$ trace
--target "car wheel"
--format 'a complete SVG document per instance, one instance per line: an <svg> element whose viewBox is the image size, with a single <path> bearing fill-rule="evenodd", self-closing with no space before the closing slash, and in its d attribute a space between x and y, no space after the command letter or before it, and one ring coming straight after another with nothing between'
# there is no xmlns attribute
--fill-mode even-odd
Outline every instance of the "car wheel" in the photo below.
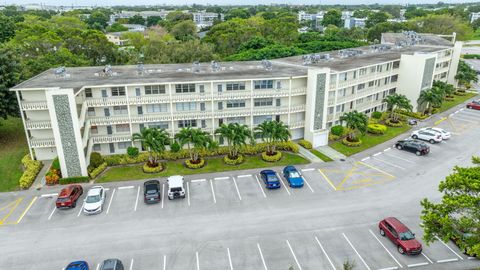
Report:
<svg viewBox="0 0 480 270"><path fill-rule="evenodd" d="M75 208L76 206L76 201L72 203L72 208Z"/></svg>
<svg viewBox="0 0 480 270"><path fill-rule="evenodd" d="M404 249L400 246L398 246L398 251L400 254L404 254L405 253Z"/></svg>
<svg viewBox="0 0 480 270"><path fill-rule="evenodd" d="M417 156L421 156L421 152L420 151L416 151L416 154Z"/></svg>
<svg viewBox="0 0 480 270"><path fill-rule="evenodd" d="M467 109L471 109L471 107L467 105L466 107Z"/></svg>
<svg viewBox="0 0 480 270"><path fill-rule="evenodd" d="M435 142L435 140L431 139L430 138L429 143L434 144Z"/></svg>
<svg viewBox="0 0 480 270"><path fill-rule="evenodd" d="M169 200L172 200L172 198L168 197Z"/></svg>
<svg viewBox="0 0 480 270"><path fill-rule="evenodd" d="M383 229L380 229L380 234L381 236L385 236L385 233Z"/></svg>
<svg viewBox="0 0 480 270"><path fill-rule="evenodd" d="M397 147L395 147L399 150L402 150L403 147L401 145L397 145Z"/></svg>
<svg viewBox="0 0 480 270"><path fill-rule="evenodd" d="M412 135L413 140L414 139L418 139L418 136L416 135Z"/></svg>

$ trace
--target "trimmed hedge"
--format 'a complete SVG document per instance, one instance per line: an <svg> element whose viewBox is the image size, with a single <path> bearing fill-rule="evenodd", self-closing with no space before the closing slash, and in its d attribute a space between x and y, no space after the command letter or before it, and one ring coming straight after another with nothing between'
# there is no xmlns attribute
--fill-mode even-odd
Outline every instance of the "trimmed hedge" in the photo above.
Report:
<svg viewBox="0 0 480 270"><path fill-rule="evenodd" d="M403 110L396 110L395 112L402 115L411 117L422 120L423 119L425 119L429 116L421 113Z"/></svg>
<svg viewBox="0 0 480 270"><path fill-rule="evenodd" d="M237 155L239 156L235 159L230 159L228 155L227 155L225 156L224 156L223 160L225 164L230 165L236 165L240 164L244 162L244 157L241 155Z"/></svg>
<svg viewBox="0 0 480 270"><path fill-rule="evenodd" d="M335 141L339 139L340 139L341 136L339 136L329 133L328 138L330 141Z"/></svg>
<svg viewBox="0 0 480 270"><path fill-rule="evenodd" d="M381 119L382 115L382 112L377 111L373 111L375 112L372 112L371 116L373 119L377 119L377 120Z"/></svg>
<svg viewBox="0 0 480 270"><path fill-rule="evenodd" d="M91 169L92 171L95 167L96 168L102 164L103 162L104 164L104 159L100 153L96 152L92 152L90 156L90 161L89 166Z"/></svg>
<svg viewBox="0 0 480 270"><path fill-rule="evenodd" d="M19 180L19 184L22 189L26 189L30 187L33 183L35 179L40 171L42 169L43 165L40 161L34 160L32 160L29 154L28 154L23 157L21 161L25 169L24 173L22 175Z"/></svg>
<svg viewBox="0 0 480 270"><path fill-rule="evenodd" d="M344 127L340 125L335 125L337 126L332 126L330 130L332 134L338 136L342 136L344 132Z"/></svg>
<svg viewBox="0 0 480 270"><path fill-rule="evenodd" d="M385 125L379 124L369 124L367 127L367 132L374 134L383 134L387 131L387 127Z"/></svg>
<svg viewBox="0 0 480 270"><path fill-rule="evenodd" d="M102 163L101 165L94 169L90 172L89 173L89 177L92 179L96 178L96 177L106 169L108 165L107 162Z"/></svg>
<svg viewBox="0 0 480 270"><path fill-rule="evenodd" d="M312 144L308 141L303 139L299 141L298 144L306 149L312 149Z"/></svg>
<svg viewBox="0 0 480 270"><path fill-rule="evenodd" d="M59 180L59 184L63 185L75 183L88 183L90 179L86 176L82 176L78 177L74 177L60 178Z"/></svg>
<svg viewBox="0 0 480 270"><path fill-rule="evenodd" d="M187 168L193 169L197 169L201 168L205 165L205 161L206 160L202 159L201 158L199 163L192 163L191 160L187 159L186 161L185 159L185 164Z"/></svg>
<svg viewBox="0 0 480 270"><path fill-rule="evenodd" d="M387 126L396 127L401 127L405 124L404 123L400 121L397 123L392 122L392 121L390 118L386 120L385 123Z"/></svg>
<svg viewBox="0 0 480 270"><path fill-rule="evenodd" d="M261 155L263 160L269 162L274 162L279 161L282 157L282 153L280 151L276 151L274 155L268 155L266 152L262 152Z"/></svg>
<svg viewBox="0 0 480 270"><path fill-rule="evenodd" d="M127 149L127 153L130 157L134 157L138 156L139 152L139 149L136 147L128 147Z"/></svg>
<svg viewBox="0 0 480 270"><path fill-rule="evenodd" d="M360 139L356 142L351 142L346 139L348 138L344 138L342 141L343 144L350 147L357 147L361 145L362 143L362 141Z"/></svg>
<svg viewBox="0 0 480 270"><path fill-rule="evenodd" d="M162 171L163 169L163 167L161 163L158 163L158 166L154 167L150 167L146 162L143 166L143 172L146 173L158 173Z"/></svg>

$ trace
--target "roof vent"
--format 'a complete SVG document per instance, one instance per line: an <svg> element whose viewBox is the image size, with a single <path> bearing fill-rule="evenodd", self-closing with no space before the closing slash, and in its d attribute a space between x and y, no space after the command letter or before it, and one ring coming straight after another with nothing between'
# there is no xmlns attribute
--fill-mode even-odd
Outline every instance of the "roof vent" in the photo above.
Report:
<svg viewBox="0 0 480 270"><path fill-rule="evenodd" d="M70 77L70 74L67 74L66 68L63 66L59 67L54 70L55 77L60 78L66 78Z"/></svg>
<svg viewBox="0 0 480 270"><path fill-rule="evenodd" d="M137 74L139 75L143 75L145 71L144 66L144 64L140 62L140 63L137 64Z"/></svg>
<svg viewBox="0 0 480 270"><path fill-rule="evenodd" d="M214 73L215 72L219 71L221 67L219 63L217 61L213 60L212 62L211 60L211 69Z"/></svg>
<svg viewBox="0 0 480 270"><path fill-rule="evenodd" d="M269 60L265 59L263 60L262 61L262 65L264 69L268 70L272 70L272 64Z"/></svg>
<svg viewBox="0 0 480 270"><path fill-rule="evenodd" d="M106 65L103 69L101 75L101 76L108 77L116 75L116 72L113 72L111 65Z"/></svg>
<svg viewBox="0 0 480 270"><path fill-rule="evenodd" d="M192 69L194 73L199 73L200 71L200 65L199 61L195 61L194 63L193 61L193 65Z"/></svg>

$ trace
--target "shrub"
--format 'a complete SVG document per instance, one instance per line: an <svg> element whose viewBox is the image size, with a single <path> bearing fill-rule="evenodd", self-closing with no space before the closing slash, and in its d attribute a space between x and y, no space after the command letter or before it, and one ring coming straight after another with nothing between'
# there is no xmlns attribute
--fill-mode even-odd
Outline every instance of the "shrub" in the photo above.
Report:
<svg viewBox="0 0 480 270"><path fill-rule="evenodd" d="M275 162L279 161L282 157L282 153L279 151L277 151L273 154L275 155L269 155L265 152L261 152L263 153L261 155L263 160L269 162Z"/></svg>
<svg viewBox="0 0 480 270"><path fill-rule="evenodd" d="M441 110L438 108L433 108L432 110L432 114L435 114L439 112Z"/></svg>
<svg viewBox="0 0 480 270"><path fill-rule="evenodd" d="M424 114L419 112L415 112L402 110L396 110L396 113L400 114L400 115L412 117L418 119L426 119L428 116Z"/></svg>
<svg viewBox="0 0 480 270"><path fill-rule="evenodd" d="M134 157L138 156L139 152L139 149L136 147L128 147L127 149L127 153L130 157Z"/></svg>
<svg viewBox="0 0 480 270"><path fill-rule="evenodd" d="M45 176L46 184L49 185L55 185L59 183L59 180L61 177L60 171L55 169L51 168L47 173Z"/></svg>
<svg viewBox="0 0 480 270"><path fill-rule="evenodd" d="M367 127L367 132L374 134L383 134L387 131L387 127L385 125L377 124L369 124Z"/></svg>
<svg viewBox="0 0 480 270"><path fill-rule="evenodd" d="M108 165L107 162L105 162L103 163L99 166L90 172L89 173L89 177L92 179L96 178L96 177L106 169Z"/></svg>
<svg viewBox="0 0 480 270"><path fill-rule="evenodd" d="M52 162L51 167L51 169L61 170L59 160L57 156Z"/></svg>
<svg viewBox="0 0 480 270"><path fill-rule="evenodd" d="M312 144L308 141L303 139L299 141L298 144L305 148L306 149L312 149Z"/></svg>
<svg viewBox="0 0 480 270"><path fill-rule="evenodd" d="M373 119L377 119L377 120L381 119L382 115L382 112L377 111L373 111L375 112L372 112L371 116Z"/></svg>
<svg viewBox="0 0 480 270"><path fill-rule="evenodd" d="M104 159L100 153L96 152L92 152L90 156L90 165L92 168L96 168L101 165L104 161Z"/></svg>
<svg viewBox="0 0 480 270"><path fill-rule="evenodd" d="M19 180L19 184L22 189L26 189L30 187L33 183L35 179L40 171L43 165L40 161L30 159L32 158L28 154L23 157L21 161L25 169L23 174L22 175Z"/></svg>
<svg viewBox="0 0 480 270"><path fill-rule="evenodd" d="M339 139L341 137L330 133L329 133L328 137L329 135L329 140L331 141L335 141Z"/></svg>
<svg viewBox="0 0 480 270"><path fill-rule="evenodd" d="M463 90L464 91L460 90L456 90L458 91L454 92L454 95L461 96L465 96L466 94L467 93Z"/></svg>
<svg viewBox="0 0 480 270"><path fill-rule="evenodd" d="M390 119L390 118L386 120L385 123L387 126L396 127L401 127L405 124L401 121L400 121L397 123L393 122L392 119Z"/></svg>
<svg viewBox="0 0 480 270"><path fill-rule="evenodd" d="M199 163L192 163L192 161L188 159L186 161L185 159L185 164L187 168L193 169L197 169L201 168L205 165L205 161L204 159L200 159Z"/></svg>
<svg viewBox="0 0 480 270"><path fill-rule="evenodd" d="M344 138L342 141L343 144L350 147L357 147L361 145L362 143L362 142L359 138L358 141L354 142L351 142L346 139L348 138Z"/></svg>
<svg viewBox="0 0 480 270"><path fill-rule="evenodd" d="M59 181L60 184L63 185L75 183L88 183L89 181L89 177L85 176L80 176L78 177L74 177L60 178Z"/></svg>
<svg viewBox="0 0 480 270"><path fill-rule="evenodd" d="M182 147L181 146L176 140L170 145L170 149L172 153L176 153L180 151Z"/></svg>
<svg viewBox="0 0 480 270"><path fill-rule="evenodd" d="M334 135L338 136L342 136L344 132L344 127L340 125L335 125L337 126L332 126L331 129L331 133Z"/></svg>
<svg viewBox="0 0 480 270"><path fill-rule="evenodd" d="M227 154L223 159L224 163L228 165L236 165L240 164L244 162L244 157L242 155L238 155L236 159L230 159L230 158Z"/></svg>
<svg viewBox="0 0 480 270"><path fill-rule="evenodd" d="M150 167L147 162L143 166L143 172L146 173L158 173L162 171L163 169L163 165L160 163L156 164L158 165L154 167Z"/></svg>

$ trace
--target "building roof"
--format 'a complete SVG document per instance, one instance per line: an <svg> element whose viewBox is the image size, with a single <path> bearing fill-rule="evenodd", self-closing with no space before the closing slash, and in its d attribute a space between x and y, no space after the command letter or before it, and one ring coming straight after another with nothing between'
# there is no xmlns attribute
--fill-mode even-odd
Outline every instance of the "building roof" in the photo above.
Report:
<svg viewBox="0 0 480 270"><path fill-rule="evenodd" d="M431 34L420 34L413 31L405 31L401 33L382 33L381 40L382 38L382 43L387 44L401 45L406 44L422 45L443 46L453 46L452 42L444 38L437 35Z"/></svg>

